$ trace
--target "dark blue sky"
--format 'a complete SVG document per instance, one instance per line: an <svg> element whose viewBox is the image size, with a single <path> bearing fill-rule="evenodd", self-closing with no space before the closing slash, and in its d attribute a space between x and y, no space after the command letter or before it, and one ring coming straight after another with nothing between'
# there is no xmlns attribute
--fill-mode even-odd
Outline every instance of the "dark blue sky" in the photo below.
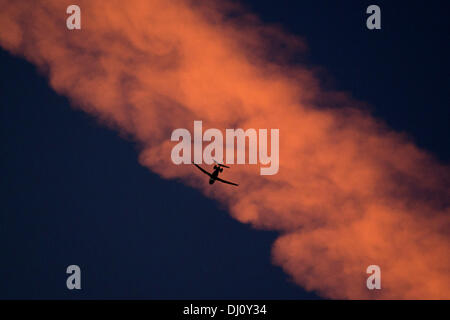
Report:
<svg viewBox="0 0 450 320"><path fill-rule="evenodd" d="M270 262L270 248L277 233L255 230L234 220L214 202L205 198L198 192L176 182L163 180L138 164L135 146L111 131L100 126L91 117L71 108L66 98L59 96L48 87L47 80L36 72L34 66L1 50L0 55L0 137L1 141L0 184L0 251L2 256L0 267L0 298L318 298L290 282L288 276ZM432 152L442 161L448 163L450 157L449 148L449 34L448 3L443 1L316 1L251 1L243 1L249 9L261 16L263 21L280 25L287 30L305 38L310 49L305 61L328 71L323 78L324 86L349 92L356 98L368 103L374 114L383 119L396 130L408 133L420 146ZM379 4L382 14L382 31L368 31L365 26L365 10L369 4ZM67 291L65 268L71 264L78 264L82 270L82 291Z"/></svg>

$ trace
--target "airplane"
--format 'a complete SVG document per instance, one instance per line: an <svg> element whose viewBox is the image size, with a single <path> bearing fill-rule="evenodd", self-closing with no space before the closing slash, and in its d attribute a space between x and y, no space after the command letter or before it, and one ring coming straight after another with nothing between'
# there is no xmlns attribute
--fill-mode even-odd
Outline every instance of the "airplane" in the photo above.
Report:
<svg viewBox="0 0 450 320"><path fill-rule="evenodd" d="M216 165L214 165L214 171L211 173L208 172L202 168L198 165L194 163L193 164L204 173L208 175L210 177L209 184L213 185L212 184L216 181L219 181L223 183L230 184L236 186L238 186L238 184L224 180L218 177L218 176L220 172L223 172L223 168L231 168L227 166L222 164L221 164L214 160L214 163L215 161Z"/></svg>

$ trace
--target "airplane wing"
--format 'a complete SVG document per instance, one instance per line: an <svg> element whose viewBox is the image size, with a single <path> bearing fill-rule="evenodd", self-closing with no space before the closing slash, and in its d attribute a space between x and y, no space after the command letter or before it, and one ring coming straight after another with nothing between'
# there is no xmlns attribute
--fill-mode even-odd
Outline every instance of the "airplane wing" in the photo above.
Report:
<svg viewBox="0 0 450 320"><path fill-rule="evenodd" d="M233 185L238 186L238 184L231 182L218 178L214 179L216 180L224 183Z"/></svg>
<svg viewBox="0 0 450 320"><path fill-rule="evenodd" d="M220 166L227 168L231 168L230 167L223 164L219 163L215 160L213 159L214 162Z"/></svg>
<svg viewBox="0 0 450 320"><path fill-rule="evenodd" d="M202 168L198 165L194 163L193 164L204 173L211 177L211 174Z"/></svg>

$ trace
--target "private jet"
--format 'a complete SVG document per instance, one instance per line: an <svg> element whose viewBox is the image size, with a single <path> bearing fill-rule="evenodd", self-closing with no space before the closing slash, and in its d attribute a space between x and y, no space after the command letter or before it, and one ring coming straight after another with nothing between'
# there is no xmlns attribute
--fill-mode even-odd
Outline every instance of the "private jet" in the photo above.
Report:
<svg viewBox="0 0 450 320"><path fill-rule="evenodd" d="M211 184L211 185L216 181L220 181L220 182L236 186L238 186L238 184L228 181L222 179L218 177L219 173L222 172L223 172L223 168L231 168L227 166L222 164L221 164L214 160L214 162L217 164L213 166L214 170L211 174L198 165L194 163L193 163L197 168L210 177L209 184Z"/></svg>

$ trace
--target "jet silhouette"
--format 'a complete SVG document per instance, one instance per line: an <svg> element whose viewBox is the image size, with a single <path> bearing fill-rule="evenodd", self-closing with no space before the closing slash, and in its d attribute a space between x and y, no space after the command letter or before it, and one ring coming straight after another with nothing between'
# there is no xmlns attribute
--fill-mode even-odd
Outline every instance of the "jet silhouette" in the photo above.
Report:
<svg viewBox="0 0 450 320"><path fill-rule="evenodd" d="M228 181L222 179L218 177L219 173L222 172L223 172L223 168L231 168L227 166L219 163L214 160L214 163L215 161L216 165L214 165L214 171L211 173L208 172L202 168L198 165L194 163L193 164L204 173L210 177L209 184L213 185L212 184L216 181L219 181L223 183L230 184L236 186L238 186L238 184Z"/></svg>

